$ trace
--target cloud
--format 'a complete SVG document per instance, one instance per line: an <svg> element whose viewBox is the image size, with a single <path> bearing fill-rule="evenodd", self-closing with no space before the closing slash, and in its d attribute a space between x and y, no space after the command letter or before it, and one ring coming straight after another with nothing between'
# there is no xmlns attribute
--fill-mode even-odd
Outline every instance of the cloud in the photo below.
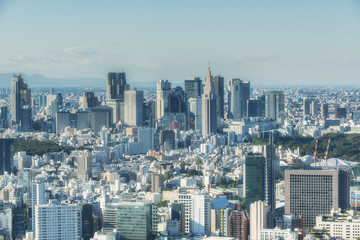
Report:
<svg viewBox="0 0 360 240"><path fill-rule="evenodd" d="M102 45L108 47L106 46L111 46L116 45L112 42L106 42L102 43Z"/></svg>
<svg viewBox="0 0 360 240"><path fill-rule="evenodd" d="M154 62L145 62L137 65L140 67L144 67L157 68L161 68L165 66L163 63L157 62L158 63Z"/></svg>
<svg viewBox="0 0 360 240"><path fill-rule="evenodd" d="M96 51L89 48L85 46L78 46L74 47L67 48L63 51L67 54L76 55L92 55L96 54Z"/></svg>
<svg viewBox="0 0 360 240"><path fill-rule="evenodd" d="M275 57L275 55L268 53L258 53L260 54L246 55L241 55L236 58L239 60L265 60L270 59Z"/></svg>

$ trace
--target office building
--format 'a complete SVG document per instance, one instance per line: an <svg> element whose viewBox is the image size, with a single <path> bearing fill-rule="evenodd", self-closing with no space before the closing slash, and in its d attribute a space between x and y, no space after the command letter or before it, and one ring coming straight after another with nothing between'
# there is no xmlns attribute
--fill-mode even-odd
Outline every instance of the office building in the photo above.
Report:
<svg viewBox="0 0 360 240"><path fill-rule="evenodd" d="M124 100L124 95L125 89L126 91L128 87L126 83L126 73L124 72L109 72L107 78L107 85L106 100L115 99L116 99Z"/></svg>
<svg viewBox="0 0 360 240"><path fill-rule="evenodd" d="M4 175L5 171L6 172L10 175L13 171L14 164L13 161L13 139L0 139L0 175Z"/></svg>
<svg viewBox="0 0 360 240"><path fill-rule="evenodd" d="M84 239L85 240L90 240L90 238L92 238L94 234L94 227L93 210L93 206L90 204L82 204L81 207L81 216L82 236Z"/></svg>
<svg viewBox="0 0 360 240"><path fill-rule="evenodd" d="M204 91L202 97L202 134L204 138L208 137L211 133L216 133L217 129L217 100L215 93L215 89L211 74L210 65L208 68L208 75L205 82Z"/></svg>
<svg viewBox="0 0 360 240"><path fill-rule="evenodd" d="M293 231L290 229L282 229L277 228L273 229L262 229L260 232L260 239L269 239L286 240L297 240L299 239L298 232Z"/></svg>
<svg viewBox="0 0 360 240"><path fill-rule="evenodd" d="M92 176L92 153L88 150L82 150L84 151L80 151L77 159L78 161L78 179L83 180L90 180Z"/></svg>
<svg viewBox="0 0 360 240"><path fill-rule="evenodd" d="M83 110L94 107L101 105L101 103L97 100L99 99L95 96L94 92L84 92L84 93L80 99L80 108L85 109Z"/></svg>
<svg viewBox="0 0 360 240"><path fill-rule="evenodd" d="M284 92L282 91L266 91L265 94L265 116L270 119L276 121L280 124L282 124L285 118L284 105L285 105L284 98Z"/></svg>
<svg viewBox="0 0 360 240"><path fill-rule="evenodd" d="M321 106L321 118L323 119L327 119L329 116L329 108L327 103L322 103Z"/></svg>
<svg viewBox="0 0 360 240"><path fill-rule="evenodd" d="M155 114L155 108L156 104L155 101L148 100L143 103L143 121L142 125L145 127L147 127L154 128Z"/></svg>
<svg viewBox="0 0 360 240"><path fill-rule="evenodd" d="M247 117L247 102L250 98L250 83L237 78L236 78L229 80L228 84L229 94L228 99L229 105L228 118L232 118L238 120L243 117ZM252 110L252 106L250 106L251 111Z"/></svg>
<svg viewBox="0 0 360 240"><path fill-rule="evenodd" d="M248 210L250 204L256 201L264 201L267 206L270 206L271 212L275 212L276 207L275 204L275 169L276 165L275 163L276 159L275 150L274 146L270 145L266 145L263 150L263 154L259 153L249 153L246 155L244 175L244 195L246 199L246 206Z"/></svg>
<svg viewBox="0 0 360 240"><path fill-rule="evenodd" d="M129 125L132 126L141 126L143 122L143 111L144 93L143 91L132 89L133 90L125 91L124 108L124 118L125 116L124 122Z"/></svg>
<svg viewBox="0 0 360 240"><path fill-rule="evenodd" d="M201 134L202 128L202 98L200 97L196 97L198 98L190 98L188 99L189 107L189 118L192 118L193 120L193 129L199 131Z"/></svg>
<svg viewBox="0 0 360 240"><path fill-rule="evenodd" d="M270 208L266 206L264 202L260 201L257 201L250 204L250 240L260 240L260 234L261 230L267 228L267 215L270 210Z"/></svg>
<svg viewBox="0 0 360 240"><path fill-rule="evenodd" d="M15 74L11 80L11 114L12 126L15 126L18 130L23 131L30 131L32 127L32 123L31 117L32 119L31 100L31 91L28 87L23 78L20 75L16 76Z"/></svg>
<svg viewBox="0 0 360 240"><path fill-rule="evenodd" d="M310 106L312 101L310 100L312 99L306 98L303 100L303 115L306 116L306 115L310 115Z"/></svg>
<svg viewBox="0 0 360 240"><path fill-rule="evenodd" d="M77 239L78 235L78 224L77 205L68 205L55 203L55 200L52 203L44 205L36 205L35 208L36 219L35 220L35 230L36 234L35 236L35 240L48 240L53 239L72 240Z"/></svg>
<svg viewBox="0 0 360 240"><path fill-rule="evenodd" d="M260 116L260 111L259 100L252 99L250 100L251 99L247 100L247 106L246 104L247 111L247 115L245 116L250 117L256 117Z"/></svg>
<svg viewBox="0 0 360 240"><path fill-rule="evenodd" d="M112 126L112 116L113 118L112 108L105 106L96 106L98 107L91 108L90 111L90 126L93 131L98 132L102 130L104 128L102 127L109 128Z"/></svg>
<svg viewBox="0 0 360 240"><path fill-rule="evenodd" d="M346 108L336 107L335 110L335 117L336 119L345 118L347 117L347 113Z"/></svg>
<svg viewBox="0 0 360 240"><path fill-rule="evenodd" d="M187 105L185 93L181 87L174 87L176 88L172 89L168 97L168 108L167 112L170 113L183 113L187 114Z"/></svg>
<svg viewBox="0 0 360 240"><path fill-rule="evenodd" d="M110 100L106 100L106 106L112 108L113 117L112 115L113 122L111 123L116 124L120 122L124 122L125 118L124 114L124 100L122 99L108 99Z"/></svg>
<svg viewBox="0 0 360 240"><path fill-rule="evenodd" d="M104 214L103 221L104 229L116 229L120 234L120 239L136 240L141 239L151 239L154 226L156 223L154 220L153 215L156 215L156 211L157 209L153 207L151 203L147 202L120 202L115 205L110 204L106 206Z"/></svg>
<svg viewBox="0 0 360 240"><path fill-rule="evenodd" d="M160 132L159 139L160 145L162 149L160 150L165 151L173 150L176 148L175 141L175 132L172 130L161 130Z"/></svg>
<svg viewBox="0 0 360 240"><path fill-rule="evenodd" d="M312 116L316 116L315 117L318 115L319 109L319 105L318 100L314 99L311 103L311 110L310 108Z"/></svg>
<svg viewBox="0 0 360 240"><path fill-rule="evenodd" d="M224 78L219 75L212 77L211 78L211 79L214 85L214 93L216 97L216 104L217 114L218 118L224 118Z"/></svg>
<svg viewBox="0 0 360 240"><path fill-rule="evenodd" d="M92 128L91 127L90 122L90 112L86 111L79 111L75 113L70 112L66 111L56 112L56 133L59 134L64 132L66 127L75 128L79 130ZM95 115L92 116L96 116L96 113Z"/></svg>
<svg viewBox="0 0 360 240"><path fill-rule="evenodd" d="M8 108L6 107L0 107L0 128L8 128L9 124L8 119Z"/></svg>
<svg viewBox="0 0 360 240"><path fill-rule="evenodd" d="M203 96L202 95L202 80L198 77L187 77L185 81L185 92L187 99L191 98L195 98Z"/></svg>
<svg viewBox="0 0 360 240"><path fill-rule="evenodd" d="M164 187L164 176L162 174L154 173L153 173L151 177L151 191L154 192L158 192L158 193L162 192L162 191Z"/></svg>
<svg viewBox="0 0 360 240"><path fill-rule="evenodd" d="M171 91L171 82L170 82L167 80L160 80L157 84L156 106L156 119L161 119L167 111L168 107L168 98Z"/></svg>
<svg viewBox="0 0 360 240"><path fill-rule="evenodd" d="M348 171L339 169L340 170L328 170L313 169L309 170L285 170L285 214L301 215L303 218L303 227L310 228L316 225L316 216L327 214L331 213L331 209L338 210L339 208L344 209L349 209L349 175Z"/></svg>

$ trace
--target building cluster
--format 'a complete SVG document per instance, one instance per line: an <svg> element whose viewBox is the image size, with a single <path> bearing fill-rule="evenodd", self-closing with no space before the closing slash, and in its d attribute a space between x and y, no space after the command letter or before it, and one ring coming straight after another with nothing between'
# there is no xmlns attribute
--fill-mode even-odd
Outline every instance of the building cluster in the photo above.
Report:
<svg viewBox="0 0 360 240"><path fill-rule="evenodd" d="M239 239L243 240L288 239L358 239L360 235L360 217L357 211L355 187L351 186L356 178L353 170L358 163L339 159L326 159L326 163L312 156L302 155L300 149L286 149L274 145L274 139L279 136L305 136L318 137L328 133L356 133L360 131L360 93L355 90L317 89L263 89L250 87L250 82L237 78L230 79L226 85L221 75L212 76L210 65L204 83L200 77L185 78L184 87L173 87L169 80L159 80L155 90L131 88L127 81L125 72L112 72L107 74L106 89L94 89L30 89L20 74L11 78L11 89L0 89L0 236L6 239L40 240L47 239L105 239ZM251 144L251 138L265 139L266 145Z"/></svg>

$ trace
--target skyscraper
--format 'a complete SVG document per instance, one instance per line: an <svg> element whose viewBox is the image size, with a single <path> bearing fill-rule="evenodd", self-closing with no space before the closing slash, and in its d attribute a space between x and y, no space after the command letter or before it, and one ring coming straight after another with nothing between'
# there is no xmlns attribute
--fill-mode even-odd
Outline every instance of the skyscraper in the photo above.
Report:
<svg viewBox="0 0 360 240"><path fill-rule="evenodd" d="M144 92L142 91L134 89L133 89L131 90L125 91L124 110L125 123L129 125L136 126L141 126L143 121L143 112Z"/></svg>
<svg viewBox="0 0 360 240"><path fill-rule="evenodd" d="M228 118L239 119L247 116L247 102L250 98L250 83L237 78L236 78L229 80L228 86L229 90L229 95L228 99L229 103L229 109Z"/></svg>
<svg viewBox="0 0 360 240"><path fill-rule="evenodd" d="M211 133L215 133L217 130L217 105L214 85L212 79L210 67L209 65L208 70L208 75L205 82L204 91L202 97L202 134L204 138L208 137Z"/></svg>
<svg viewBox="0 0 360 240"><path fill-rule="evenodd" d="M100 105L100 102L99 102L97 97L95 96L94 92L84 92L83 96L81 98L81 107L82 109L86 109L98 106Z"/></svg>
<svg viewBox="0 0 360 240"><path fill-rule="evenodd" d="M192 98L201 97L202 93L202 80L198 77L187 77L185 81L185 92L187 99Z"/></svg>
<svg viewBox="0 0 360 240"><path fill-rule="evenodd" d="M265 203L261 201L256 201L256 202L250 204L250 240L260 240L260 231L265 228L267 228L267 215L269 211L269 208L265 206Z"/></svg>
<svg viewBox="0 0 360 240"><path fill-rule="evenodd" d="M156 119L158 119L162 118L167 110L168 106L168 97L171 91L171 82L170 82L167 80L160 80L157 84L156 106Z"/></svg>
<svg viewBox="0 0 360 240"><path fill-rule="evenodd" d="M277 121L279 123L283 123L283 122L285 118L284 105L285 105L284 100L284 92L282 91L266 91L265 94L265 116L270 119L273 120Z"/></svg>
<svg viewBox="0 0 360 240"><path fill-rule="evenodd" d="M303 115L305 116L310 114L310 108L311 100L309 98L305 98L303 101Z"/></svg>
<svg viewBox="0 0 360 240"><path fill-rule="evenodd" d="M224 118L224 78L219 75L212 77L212 81L214 85L214 93L216 96L216 102L217 116L220 118Z"/></svg>
<svg viewBox="0 0 360 240"><path fill-rule="evenodd" d="M31 119L32 115L31 106L31 91L25 83L23 78L19 74L17 77L15 74L11 80L11 113L12 125L18 126L18 130L27 131L31 130Z"/></svg>
<svg viewBox="0 0 360 240"><path fill-rule="evenodd" d="M107 89L106 98L107 100L114 99L119 99L123 100L124 98L124 91L125 91L127 87L126 80L126 73L124 72L109 72L107 78Z"/></svg>
<svg viewBox="0 0 360 240"><path fill-rule="evenodd" d="M271 207L271 211L274 212L276 208L275 203L275 159L276 161L275 149L273 145L266 145L263 150L263 154L257 153L247 153L245 162L244 183L244 194L245 194L247 209L250 204L256 201L264 201L267 205Z"/></svg>
<svg viewBox="0 0 360 240"><path fill-rule="evenodd" d="M309 228L315 226L316 222L316 216L327 214L330 214L332 207L336 210L340 208L345 209L349 209L349 194L350 190L349 177L349 171L340 169L336 170L333 169L329 170L312 169L308 170L285 170L285 214L301 215L303 218L303 226Z"/></svg>
<svg viewBox="0 0 360 240"><path fill-rule="evenodd" d="M151 177L151 191L154 192L161 192L163 190L164 186L164 176L162 174L154 173L153 173Z"/></svg>
<svg viewBox="0 0 360 240"><path fill-rule="evenodd" d="M82 150L84 151L80 151L78 158L78 178L82 180L90 180L92 176L92 156L91 152L87 150Z"/></svg>
<svg viewBox="0 0 360 240"><path fill-rule="evenodd" d="M37 217L35 209L36 206L39 205L47 204L47 201L45 191L45 184L41 182L37 182L32 184L32 189L31 193L32 201L32 229L34 233L34 234L36 238L36 219Z"/></svg>
<svg viewBox="0 0 360 240"><path fill-rule="evenodd" d="M326 103L322 103L321 106L321 118L324 119L325 119L329 117L329 111L328 104Z"/></svg>
<svg viewBox="0 0 360 240"><path fill-rule="evenodd" d="M241 210L241 206L239 203L236 210L230 212L230 214L228 220L227 237L232 237L236 239L245 240L249 239L248 238L249 232L248 227L249 229L249 219L246 213L246 212Z"/></svg>
<svg viewBox="0 0 360 240"><path fill-rule="evenodd" d="M200 131L201 133L202 129L202 101L201 97L196 97L198 98L190 98L188 99L189 107L189 117L190 117L194 119L194 129Z"/></svg>
<svg viewBox="0 0 360 240"><path fill-rule="evenodd" d="M13 140L11 139L0 139L0 175L4 175L5 172L8 172L8 174L11 174L13 170Z"/></svg>

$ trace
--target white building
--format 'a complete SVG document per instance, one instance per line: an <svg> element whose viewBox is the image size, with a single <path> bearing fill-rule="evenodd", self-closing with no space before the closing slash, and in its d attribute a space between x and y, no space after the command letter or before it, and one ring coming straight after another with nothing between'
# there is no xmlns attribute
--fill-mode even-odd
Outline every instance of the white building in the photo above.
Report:
<svg viewBox="0 0 360 240"><path fill-rule="evenodd" d="M353 210L351 210L346 213L341 213L341 209L336 211L333 208L329 215L316 216L316 229L326 229L330 237L354 240L360 238L360 216L355 214Z"/></svg>
<svg viewBox="0 0 360 240"><path fill-rule="evenodd" d="M163 117L165 113L165 110L168 106L168 98L171 91L171 83L167 80L160 80L157 84L156 106L156 119L159 119Z"/></svg>
<svg viewBox="0 0 360 240"><path fill-rule="evenodd" d="M62 205L54 203L43 205L37 205L35 208L36 217L35 222L35 231L36 233L35 240L48 240L53 239L72 240L77 239L78 233L78 213L76 205Z"/></svg>
<svg viewBox="0 0 360 240"><path fill-rule="evenodd" d="M194 114L195 119L194 120L195 126L195 130L199 131L201 134L202 128L202 98L200 97L196 97L198 98L191 98L187 101L189 101L189 108L190 112Z"/></svg>
<svg viewBox="0 0 360 240"><path fill-rule="evenodd" d="M7 208L3 210L5 211L1 211L0 214L0 229L7 229L11 235L12 229L12 213L11 208Z"/></svg>
<svg viewBox="0 0 360 240"><path fill-rule="evenodd" d="M47 203L46 199L45 188L45 184L43 183L36 183L32 184L32 229L34 233L35 237L36 236L36 232L35 225L37 215L36 214L35 207L38 205L46 204Z"/></svg>
<svg viewBox="0 0 360 240"><path fill-rule="evenodd" d="M274 229L262 229L260 232L260 240L267 240L271 239L284 240L297 240L298 238L298 233L290 230L291 229L282 229L276 228Z"/></svg>
<svg viewBox="0 0 360 240"><path fill-rule="evenodd" d="M260 201L259 201L252 203L250 206L250 240L260 240L260 231L265 228L267 227L267 213L269 212L270 208L265 206L264 202Z"/></svg>

